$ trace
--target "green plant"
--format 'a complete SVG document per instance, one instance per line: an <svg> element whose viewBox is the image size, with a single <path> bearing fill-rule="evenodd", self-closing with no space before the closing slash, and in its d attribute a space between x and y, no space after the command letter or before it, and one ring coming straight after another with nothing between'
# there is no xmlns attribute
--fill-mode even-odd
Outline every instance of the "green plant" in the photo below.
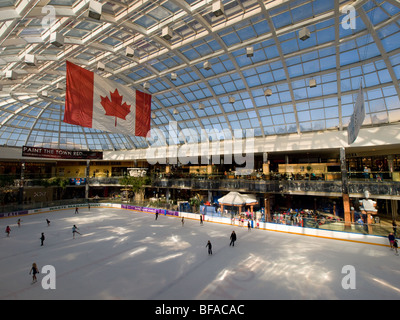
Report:
<svg viewBox="0 0 400 320"><path fill-rule="evenodd" d="M134 194L135 192L135 198L137 193L141 199L144 197L144 186L149 184L151 182L150 178L146 176L142 177L125 176L119 180L119 183L125 187L125 189L129 188Z"/></svg>

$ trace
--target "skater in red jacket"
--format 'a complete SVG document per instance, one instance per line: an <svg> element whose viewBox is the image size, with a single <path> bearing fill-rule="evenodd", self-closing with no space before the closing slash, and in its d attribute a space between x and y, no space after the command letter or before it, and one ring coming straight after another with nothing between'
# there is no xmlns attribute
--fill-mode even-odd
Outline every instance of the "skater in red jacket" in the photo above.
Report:
<svg viewBox="0 0 400 320"><path fill-rule="evenodd" d="M5 232L7 233L7 237L11 236L10 235L10 232L11 230L9 226L7 226Z"/></svg>

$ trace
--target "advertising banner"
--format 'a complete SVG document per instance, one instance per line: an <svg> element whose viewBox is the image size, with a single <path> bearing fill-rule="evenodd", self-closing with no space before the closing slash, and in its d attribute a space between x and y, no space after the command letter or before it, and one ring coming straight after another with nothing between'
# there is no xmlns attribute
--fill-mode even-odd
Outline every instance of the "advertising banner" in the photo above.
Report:
<svg viewBox="0 0 400 320"><path fill-rule="evenodd" d="M103 159L103 152L93 151L87 151L58 149L44 148L40 147L22 146L22 156L25 157L49 158L58 159Z"/></svg>

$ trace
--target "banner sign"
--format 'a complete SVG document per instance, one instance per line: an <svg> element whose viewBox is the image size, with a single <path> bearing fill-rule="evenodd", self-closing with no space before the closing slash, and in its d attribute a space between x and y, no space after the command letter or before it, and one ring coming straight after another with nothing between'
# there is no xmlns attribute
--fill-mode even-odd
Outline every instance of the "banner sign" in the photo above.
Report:
<svg viewBox="0 0 400 320"><path fill-rule="evenodd" d="M3 213L0 213L0 218L7 217L23 215L27 215L29 213L28 210L22 210L24 211L19 211Z"/></svg>
<svg viewBox="0 0 400 320"><path fill-rule="evenodd" d="M121 208L125 209L138 211L150 213L156 213L173 216L179 216L179 211L175 211L163 209L155 208L143 207L130 205L126 205L122 204L121 207Z"/></svg>
<svg viewBox="0 0 400 320"><path fill-rule="evenodd" d="M58 159L103 159L103 152L91 151L66 150L64 149L55 149L38 147L22 146L22 156L27 157L49 158Z"/></svg>
<svg viewBox="0 0 400 320"><path fill-rule="evenodd" d="M365 110L364 95L362 86L360 84L360 87L357 98L356 103L354 108L354 112L350 120L350 122L347 129L348 133L348 143L349 145L353 143L357 138L360 129L362 125L365 118Z"/></svg>

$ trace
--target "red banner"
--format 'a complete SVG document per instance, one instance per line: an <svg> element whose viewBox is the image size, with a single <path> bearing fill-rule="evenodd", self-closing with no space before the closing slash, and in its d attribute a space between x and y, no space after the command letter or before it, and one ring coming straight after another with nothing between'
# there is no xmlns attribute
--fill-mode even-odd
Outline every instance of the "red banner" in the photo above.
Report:
<svg viewBox="0 0 400 320"><path fill-rule="evenodd" d="M22 156L27 157L49 158L58 159L103 159L103 152L91 151L70 150L60 149L43 148L39 147L23 146L22 149Z"/></svg>

